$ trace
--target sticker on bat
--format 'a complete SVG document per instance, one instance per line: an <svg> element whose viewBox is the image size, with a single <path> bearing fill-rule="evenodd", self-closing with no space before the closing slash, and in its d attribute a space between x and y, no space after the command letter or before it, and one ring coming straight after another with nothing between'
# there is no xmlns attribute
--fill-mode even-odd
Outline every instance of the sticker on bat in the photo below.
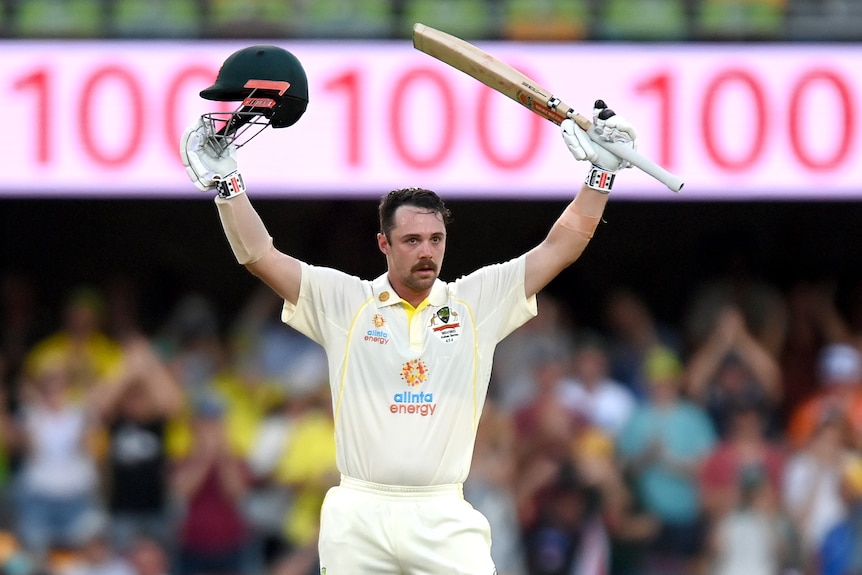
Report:
<svg viewBox="0 0 862 575"><path fill-rule="evenodd" d="M547 103L534 99L530 94L519 91L517 94L517 100L524 106L531 110L535 113L559 125L568 117L565 114L561 113L554 108L549 107ZM559 105L559 100L555 105Z"/></svg>

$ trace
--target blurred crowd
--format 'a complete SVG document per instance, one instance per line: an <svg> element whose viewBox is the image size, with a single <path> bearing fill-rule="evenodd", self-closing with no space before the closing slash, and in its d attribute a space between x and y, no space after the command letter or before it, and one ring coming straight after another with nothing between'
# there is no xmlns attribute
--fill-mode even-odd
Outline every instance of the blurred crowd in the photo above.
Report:
<svg viewBox="0 0 862 575"><path fill-rule="evenodd" d="M858 41L862 36L862 8L857 0L147 0L0 0L0 36L10 38L319 38L408 39L414 22L421 22L473 40L490 39L550 41L596 40L601 41L725 41L754 40L777 41Z"/></svg>
<svg viewBox="0 0 862 575"><path fill-rule="evenodd" d="M467 499L488 517L494 534L493 551L500 575L848 575L862 573L862 290L803 280L781 289L767 282L732 275L699 285L678 322L668 324L657 317L636 290L620 287L605 295L599 325L580 324L563 297L539 294L539 316L504 340L498 349L489 398L480 423L471 475L464 487ZM2 282L0 453L0 565L4 574L96 575L315 574L318 509L328 488L338 482L325 357L320 347L279 322L281 301L265 287L251 293L231 317L223 317L204 293L183 294L158 327L141 329L139 293L133 280L119 277L97 286L71 286L57 312L50 313L26 274L7 273Z"/></svg>

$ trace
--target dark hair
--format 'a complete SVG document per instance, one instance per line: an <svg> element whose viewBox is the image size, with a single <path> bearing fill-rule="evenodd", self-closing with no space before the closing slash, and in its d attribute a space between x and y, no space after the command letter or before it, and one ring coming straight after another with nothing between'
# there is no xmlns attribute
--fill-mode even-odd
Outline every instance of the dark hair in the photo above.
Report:
<svg viewBox="0 0 862 575"><path fill-rule="evenodd" d="M378 209L380 231L389 239L389 233L395 227L394 217L395 211L403 205L414 206L432 213L439 213L442 217L444 225L448 225L452 220L451 213L439 196L433 191L421 188L413 187L394 190L382 197Z"/></svg>

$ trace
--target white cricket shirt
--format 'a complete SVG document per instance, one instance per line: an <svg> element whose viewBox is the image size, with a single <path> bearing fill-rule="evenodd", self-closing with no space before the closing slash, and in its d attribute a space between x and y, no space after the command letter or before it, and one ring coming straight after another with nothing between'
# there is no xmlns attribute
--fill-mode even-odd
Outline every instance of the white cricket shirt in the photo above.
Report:
<svg viewBox="0 0 862 575"><path fill-rule="evenodd" d="M381 484L419 486L464 482L469 472L478 421L486 398L495 346L506 336L537 314L536 298L524 296L525 256L489 266L449 283L437 280L424 307L420 306L409 321L408 305L394 292L385 274L370 282L333 269L302 264L302 278L299 299L295 306L285 301L281 320L322 345L327 352L336 432L337 465L342 475Z"/></svg>

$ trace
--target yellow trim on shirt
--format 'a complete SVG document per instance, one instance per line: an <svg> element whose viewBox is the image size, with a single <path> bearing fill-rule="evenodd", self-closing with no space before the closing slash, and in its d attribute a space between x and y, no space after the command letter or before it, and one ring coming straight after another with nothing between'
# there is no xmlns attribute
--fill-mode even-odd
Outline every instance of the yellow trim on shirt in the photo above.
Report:
<svg viewBox="0 0 862 575"><path fill-rule="evenodd" d="M338 421L345 382L346 375L348 371L347 367L351 348L352 334L357 324L357 322L362 312L374 299L370 297L364 304L360 306L353 316L353 318L347 334L347 345L345 349L345 353L342 364L342 369L338 392L336 396L335 404L333 410L333 417L334 421Z"/></svg>
<svg viewBox="0 0 862 575"><path fill-rule="evenodd" d="M415 315L429 305L429 299L427 298L418 305L415 309L409 302L401 300L407 313L408 326L411 323Z"/></svg>
<svg viewBox="0 0 862 575"><path fill-rule="evenodd" d="M475 318L472 308L468 302L464 300L456 299L456 302L463 304L470 316L470 321L474 334L473 338L474 344L473 354L474 356L473 362L472 385L473 411L473 428L475 432L478 428L480 416L479 412L478 391L478 370L480 361L479 354L479 336Z"/></svg>

